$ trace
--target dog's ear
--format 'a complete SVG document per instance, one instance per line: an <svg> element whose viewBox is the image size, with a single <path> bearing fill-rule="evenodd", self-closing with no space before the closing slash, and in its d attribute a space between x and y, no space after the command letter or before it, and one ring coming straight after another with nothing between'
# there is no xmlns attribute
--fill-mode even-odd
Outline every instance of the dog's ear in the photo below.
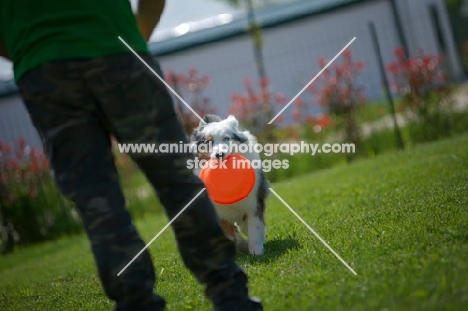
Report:
<svg viewBox="0 0 468 311"><path fill-rule="evenodd" d="M229 115L227 119L226 118L227 122L227 123L232 129L236 129L237 130L239 126L238 120L233 115Z"/></svg>
<svg viewBox="0 0 468 311"><path fill-rule="evenodd" d="M206 122L204 123L200 121L200 126L205 124L222 121L222 120L219 116L212 114L206 114L203 119Z"/></svg>
<svg viewBox="0 0 468 311"><path fill-rule="evenodd" d="M229 115L227 119L227 123L233 130L234 134L233 139L242 143L244 143L249 140L248 135L248 131L245 131L240 128L239 127L239 123L237 119L233 115Z"/></svg>
<svg viewBox="0 0 468 311"><path fill-rule="evenodd" d="M204 136L201 131L200 128L195 128L191 134L190 137L190 142L196 142L204 140Z"/></svg>

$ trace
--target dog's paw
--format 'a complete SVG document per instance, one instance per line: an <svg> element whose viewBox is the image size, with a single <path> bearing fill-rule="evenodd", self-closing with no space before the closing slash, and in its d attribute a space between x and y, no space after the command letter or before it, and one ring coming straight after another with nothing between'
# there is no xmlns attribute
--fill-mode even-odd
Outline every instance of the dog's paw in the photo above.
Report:
<svg viewBox="0 0 468 311"><path fill-rule="evenodd" d="M263 255L264 251L263 245L260 246L250 247L249 248L249 253L252 255Z"/></svg>

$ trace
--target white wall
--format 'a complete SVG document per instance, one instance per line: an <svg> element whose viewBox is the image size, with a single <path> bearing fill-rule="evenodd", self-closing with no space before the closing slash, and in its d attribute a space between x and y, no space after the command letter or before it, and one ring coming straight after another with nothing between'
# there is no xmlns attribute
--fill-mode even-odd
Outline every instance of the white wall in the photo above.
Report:
<svg viewBox="0 0 468 311"><path fill-rule="evenodd" d="M25 138L29 146L37 149L42 150L42 144L40 141L39 136L32 123L21 99L17 96L9 96L11 97L0 98L0 142L12 145L16 145L17 140L21 137Z"/></svg>
<svg viewBox="0 0 468 311"><path fill-rule="evenodd" d="M384 62L388 63L394 60L393 50L400 44L392 11L390 0L366 2L334 11L330 13L310 17L264 30L264 50L266 71L271 80L273 92L283 92L291 99L320 69L317 61L319 57L333 58L353 37L358 37L351 47L355 59L365 61L366 67L360 79L365 86L369 99L382 99L380 75L376 56L374 52L368 26L369 21L374 21L380 41ZM220 115L226 115L231 102L231 95L235 92L243 92L243 79L257 77L250 40L247 36L235 37L235 38L198 47L161 57L160 61L164 70L171 69L177 72L187 72L189 68L196 68L201 73L209 75L213 80L206 93L217 106ZM432 3L440 4L441 20L448 43L453 44L450 29L441 0L400 0L399 8L411 49L421 48L428 53L438 53L436 36L427 4ZM452 45L449 56L454 74L459 76L461 72L458 59Z"/></svg>

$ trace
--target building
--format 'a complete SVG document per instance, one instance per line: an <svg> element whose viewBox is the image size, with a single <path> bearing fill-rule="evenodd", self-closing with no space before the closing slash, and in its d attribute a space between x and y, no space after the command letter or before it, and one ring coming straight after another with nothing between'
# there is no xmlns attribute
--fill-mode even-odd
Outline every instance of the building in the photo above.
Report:
<svg viewBox="0 0 468 311"><path fill-rule="evenodd" d="M447 69L454 81L462 79L464 75L454 40L450 22L443 0L299 0L291 3L276 6L257 12L256 17L263 27L265 68L273 91L281 92L291 99L320 70L318 62L319 57L333 58L354 36L356 40L350 47L356 60L366 62L366 67L359 82L365 86L368 97L374 100L383 97L377 57L372 44L369 23L374 23L379 38L384 62L388 63L394 59L393 52L396 47L405 46L411 52L421 49L430 54L443 53L447 60ZM176 35L150 45L151 51L159 60L164 70L170 69L178 73L194 68L212 79L205 95L215 104L220 115L225 116L228 112L232 94L242 92L245 78L257 79L251 41L246 32L247 17L225 14L213 19L215 23L200 25L195 23L179 25L172 33ZM12 143L19 136L25 136L33 146L39 146L37 135L33 129L19 98L14 85L10 81L0 84L0 141Z"/></svg>

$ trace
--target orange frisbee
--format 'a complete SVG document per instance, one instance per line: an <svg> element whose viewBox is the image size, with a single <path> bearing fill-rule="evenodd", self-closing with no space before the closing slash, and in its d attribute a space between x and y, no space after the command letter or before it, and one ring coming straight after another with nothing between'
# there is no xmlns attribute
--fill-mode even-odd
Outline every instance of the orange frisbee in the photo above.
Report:
<svg viewBox="0 0 468 311"><path fill-rule="evenodd" d="M256 174L249 160L242 156L233 153L221 161L214 159L212 159L205 164L199 175L200 179L204 182L210 197L213 201L219 204L232 204L238 202L247 197L252 190L256 180Z"/></svg>

